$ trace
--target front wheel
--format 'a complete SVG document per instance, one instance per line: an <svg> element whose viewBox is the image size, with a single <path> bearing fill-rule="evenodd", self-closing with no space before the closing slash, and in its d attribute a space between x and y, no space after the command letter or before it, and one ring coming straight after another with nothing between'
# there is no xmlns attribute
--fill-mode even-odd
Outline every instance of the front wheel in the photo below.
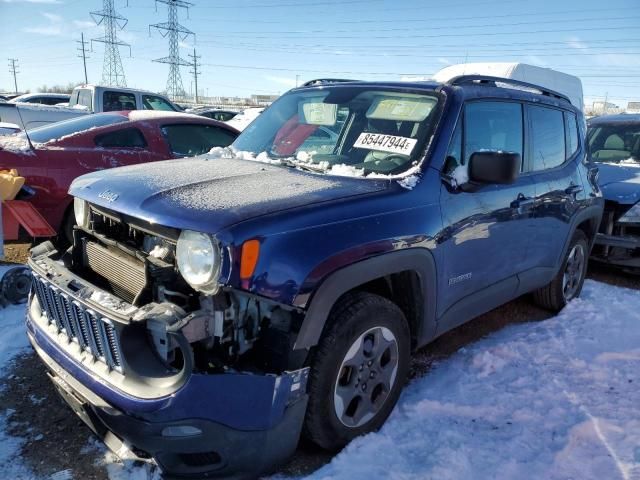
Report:
<svg viewBox="0 0 640 480"><path fill-rule="evenodd" d="M576 230L573 237L560 270L554 279L546 286L534 292L534 298L535 302L544 308L554 311L559 311L569 302L580 295L586 275L589 251L587 237L581 230Z"/></svg>
<svg viewBox="0 0 640 480"><path fill-rule="evenodd" d="M326 449L337 450L356 437L380 428L391 412L396 403L405 382L409 365L410 337L407 322L401 310L391 301L376 295L361 292L344 297L332 312L327 330L323 336L312 360L309 384L309 402L305 422L305 433L313 442Z"/></svg>

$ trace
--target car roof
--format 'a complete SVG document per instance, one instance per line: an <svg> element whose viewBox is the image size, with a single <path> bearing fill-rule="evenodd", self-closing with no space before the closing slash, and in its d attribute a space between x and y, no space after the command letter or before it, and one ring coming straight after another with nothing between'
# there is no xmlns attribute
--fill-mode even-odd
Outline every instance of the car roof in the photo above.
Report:
<svg viewBox="0 0 640 480"><path fill-rule="evenodd" d="M498 86L489 84L467 83L456 85L429 80L421 81L371 81L349 80L332 80L325 83L321 80L310 82L314 84L300 87L293 90L308 89L320 89L328 87L372 87L429 91L442 91L462 95L464 99L479 98L486 97L534 101L554 106L565 108L569 107L576 112L582 112L567 100L547 95L514 85L509 85L510 79L504 79L504 86ZM546 89L539 87L542 91ZM536 84L531 86L535 88Z"/></svg>
<svg viewBox="0 0 640 480"><path fill-rule="evenodd" d="M117 91L146 94L150 95L157 96L164 98L168 98L165 94L157 93L150 91L134 88L123 87L111 86L92 84L82 84L75 87L76 88L99 88Z"/></svg>
<svg viewBox="0 0 640 480"><path fill-rule="evenodd" d="M589 125L612 123L640 123L640 114L618 114L614 115L604 115L592 118L588 120Z"/></svg>
<svg viewBox="0 0 640 480"><path fill-rule="evenodd" d="M118 112L128 118L130 122L149 121L154 121L158 122L165 121L169 121L181 123L193 123L191 122L204 123L214 125L221 125L227 127L226 123L217 121L212 119L191 113L177 112L154 110L132 110L130 111Z"/></svg>

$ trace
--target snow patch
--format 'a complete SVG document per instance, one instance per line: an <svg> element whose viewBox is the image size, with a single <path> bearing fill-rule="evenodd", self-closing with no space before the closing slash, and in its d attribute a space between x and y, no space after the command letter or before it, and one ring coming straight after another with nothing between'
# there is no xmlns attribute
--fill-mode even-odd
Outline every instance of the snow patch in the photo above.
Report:
<svg viewBox="0 0 640 480"><path fill-rule="evenodd" d="M557 316L546 321L509 326L437 363L426 376L415 380L407 387L390 418L380 431L356 439L328 464L308 477L313 480L343 478L366 480L373 478L463 480L513 479L526 478L557 480L574 479L587 480L640 478L640 356L640 296L637 291L587 281L581 298L571 303Z"/></svg>
<svg viewBox="0 0 640 480"><path fill-rule="evenodd" d="M467 165L458 165L453 171L450 175L455 187L458 187L465 184L469 182L468 167Z"/></svg>
<svg viewBox="0 0 640 480"><path fill-rule="evenodd" d="M88 299L98 304L106 309L118 312L127 315L135 311L136 309L135 307L124 302L113 295L103 291L94 290Z"/></svg>
<svg viewBox="0 0 640 480"><path fill-rule="evenodd" d="M406 189L411 190L416 186L420 179L421 178L417 175L411 175L409 176L404 178L398 181L399 184Z"/></svg>

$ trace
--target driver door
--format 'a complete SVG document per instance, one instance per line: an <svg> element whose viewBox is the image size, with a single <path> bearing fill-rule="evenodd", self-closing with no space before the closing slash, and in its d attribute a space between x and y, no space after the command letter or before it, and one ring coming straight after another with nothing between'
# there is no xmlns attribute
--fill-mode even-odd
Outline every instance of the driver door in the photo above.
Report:
<svg viewBox="0 0 640 480"><path fill-rule="evenodd" d="M516 274L529 268L527 253L533 225L535 189L531 179L520 175L514 183L476 185L472 188L444 185L441 191L441 205L444 225L449 225L441 243L444 250L444 261L439 273L439 288L442 293L438 308L440 316L460 300L468 299L472 308L481 313L513 298L518 285ZM458 123L445 165L445 175L457 179L457 183L463 183L468 176L468 163L472 153L484 151L497 151L516 152L524 159L524 135L523 106L520 102L488 100L470 102L465 105L463 117Z"/></svg>

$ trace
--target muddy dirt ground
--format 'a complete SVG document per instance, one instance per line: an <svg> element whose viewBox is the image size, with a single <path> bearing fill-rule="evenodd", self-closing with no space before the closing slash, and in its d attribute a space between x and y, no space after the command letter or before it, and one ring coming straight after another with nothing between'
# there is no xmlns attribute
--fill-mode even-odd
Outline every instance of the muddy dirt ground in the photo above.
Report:
<svg viewBox="0 0 640 480"><path fill-rule="evenodd" d="M16 359L9 375L0 380L0 405L5 409L15 410L7 433L27 439L21 456L35 474L46 478L57 472L70 470L74 479L93 480L108 480L107 472L101 461L103 454L99 448L91 447L93 441L89 431L57 395L35 354L29 352ZM433 362L444 358L461 348L507 325L544 319L551 316L548 312L533 305L527 297L522 297L488 313L445 335L417 353L412 363L411 378L426 375ZM295 476L311 472L331 460L331 455L303 441L292 459L279 472L283 474ZM592 267L588 277L595 280L629 288L640 289L640 276L634 276L601 267ZM13 243L5 246L5 263L25 263L28 253L28 244Z"/></svg>

